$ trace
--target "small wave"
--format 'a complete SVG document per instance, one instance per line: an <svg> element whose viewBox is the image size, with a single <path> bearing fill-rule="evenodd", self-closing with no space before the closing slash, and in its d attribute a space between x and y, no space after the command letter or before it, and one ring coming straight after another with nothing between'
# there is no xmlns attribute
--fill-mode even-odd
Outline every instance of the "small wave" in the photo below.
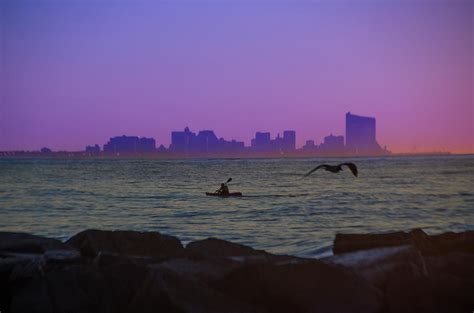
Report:
<svg viewBox="0 0 474 313"><path fill-rule="evenodd" d="M465 172L463 171L459 171L459 170L457 171L453 170L455 171L451 170L452 171L448 170L444 170L446 171L441 171L440 174L445 175L457 175L462 174Z"/></svg>
<svg viewBox="0 0 474 313"><path fill-rule="evenodd" d="M166 199L171 198L171 196L165 195L161 195L143 196L135 196L131 195L133 196L118 196L115 198L126 200L126 199L133 200L154 199Z"/></svg>
<svg viewBox="0 0 474 313"><path fill-rule="evenodd" d="M241 197L248 198L285 198L305 197L311 195L308 193L305 193L301 194L275 194L257 195L244 195Z"/></svg>
<svg viewBox="0 0 474 313"><path fill-rule="evenodd" d="M315 249L311 249L297 254L297 256L304 257L314 258L319 259L323 259L329 257L333 255L332 248L333 250L333 244L325 246L318 247Z"/></svg>

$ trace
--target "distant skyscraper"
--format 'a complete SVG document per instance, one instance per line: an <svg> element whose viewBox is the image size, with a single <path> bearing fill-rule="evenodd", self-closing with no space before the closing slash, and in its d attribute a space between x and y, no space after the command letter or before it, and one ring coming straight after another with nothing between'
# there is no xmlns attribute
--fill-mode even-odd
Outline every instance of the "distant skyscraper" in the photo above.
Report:
<svg viewBox="0 0 474 313"><path fill-rule="evenodd" d="M189 152L191 147L191 144L196 135L194 134L196 133L191 132L187 126L183 131L175 131L171 133L171 143L170 150L173 152L178 152L182 153L185 152Z"/></svg>
<svg viewBox="0 0 474 313"><path fill-rule="evenodd" d="M271 149L271 144L270 133L268 132L256 132L255 139L252 140L252 149L256 151L264 152L272 150Z"/></svg>
<svg viewBox="0 0 474 313"><path fill-rule="evenodd" d="M376 119L372 117L366 117L362 116L354 115L349 112L346 115L346 147L349 152L357 154L376 154L384 152L379 145L376 140Z"/></svg>
<svg viewBox="0 0 474 313"><path fill-rule="evenodd" d="M193 151L200 152L218 152L220 149L219 145L219 141L217 137L214 132L215 131L209 130L203 130L198 133L193 144Z"/></svg>
<svg viewBox="0 0 474 313"><path fill-rule="evenodd" d="M285 130L283 134L282 150L285 152L288 152L295 151L296 147L296 132L291 130Z"/></svg>
<svg viewBox="0 0 474 313"><path fill-rule="evenodd" d="M256 132L255 139L255 145L258 146L264 146L269 145L271 140L270 137L270 132Z"/></svg>
<svg viewBox="0 0 474 313"><path fill-rule="evenodd" d="M278 133L276 138L270 141L270 148L269 150L273 152L282 152L283 142L283 138L279 136L281 135Z"/></svg>

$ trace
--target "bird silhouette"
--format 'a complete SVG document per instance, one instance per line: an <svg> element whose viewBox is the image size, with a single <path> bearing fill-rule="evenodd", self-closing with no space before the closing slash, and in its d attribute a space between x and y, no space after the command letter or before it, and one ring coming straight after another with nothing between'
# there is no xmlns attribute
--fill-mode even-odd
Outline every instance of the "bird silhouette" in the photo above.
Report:
<svg viewBox="0 0 474 313"><path fill-rule="evenodd" d="M327 171L334 173L337 173L343 170L342 166L346 166L349 168L353 175L357 177L358 173L358 171L357 166L353 163L340 163L342 164L335 165L331 165L323 164L316 167L304 175L305 178L317 170L322 168Z"/></svg>

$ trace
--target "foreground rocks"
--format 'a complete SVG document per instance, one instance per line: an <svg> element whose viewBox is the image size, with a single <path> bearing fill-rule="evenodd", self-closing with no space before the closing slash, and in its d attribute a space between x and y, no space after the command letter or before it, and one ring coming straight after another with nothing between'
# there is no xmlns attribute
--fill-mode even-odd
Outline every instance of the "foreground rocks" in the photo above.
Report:
<svg viewBox="0 0 474 313"><path fill-rule="evenodd" d="M472 250L472 233L450 233L430 237L419 229L411 232L379 235L337 235L334 247L334 256L323 260L307 259L272 254L234 243L212 238L190 243L184 248L177 238L152 232L106 231L88 230L74 236L65 243L52 239L19 233L0 233L0 312L7 312L369 312L472 312L474 308L474 254Z"/></svg>
<svg viewBox="0 0 474 313"><path fill-rule="evenodd" d="M338 264L351 269L384 294L384 307L387 312L474 312L474 232L470 231L459 233L447 233L439 235L430 236L420 229L416 229L409 232L401 232L382 234L366 234L362 235L338 234L333 247L334 256L326 259L327 262Z"/></svg>

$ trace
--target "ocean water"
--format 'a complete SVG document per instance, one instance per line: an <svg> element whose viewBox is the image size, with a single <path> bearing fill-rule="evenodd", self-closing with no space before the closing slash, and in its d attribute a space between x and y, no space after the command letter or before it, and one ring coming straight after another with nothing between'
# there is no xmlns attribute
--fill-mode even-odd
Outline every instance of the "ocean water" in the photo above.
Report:
<svg viewBox="0 0 474 313"><path fill-rule="evenodd" d="M267 159L123 160L92 160L0 159L0 231L19 231L54 237L64 240L82 230L89 228L117 230L157 231L179 237L185 244L193 240L216 237L248 245L274 253L316 257L329 253L336 233L360 233L405 230L420 227L429 233L440 233L446 231L474 230L474 156L435 156L427 157ZM318 170L306 179L301 176L320 163L334 163L352 161L359 167L359 176L354 178L348 170L336 174ZM231 176L230 191L240 191L245 195L240 198L207 197L204 193L215 190Z"/></svg>

